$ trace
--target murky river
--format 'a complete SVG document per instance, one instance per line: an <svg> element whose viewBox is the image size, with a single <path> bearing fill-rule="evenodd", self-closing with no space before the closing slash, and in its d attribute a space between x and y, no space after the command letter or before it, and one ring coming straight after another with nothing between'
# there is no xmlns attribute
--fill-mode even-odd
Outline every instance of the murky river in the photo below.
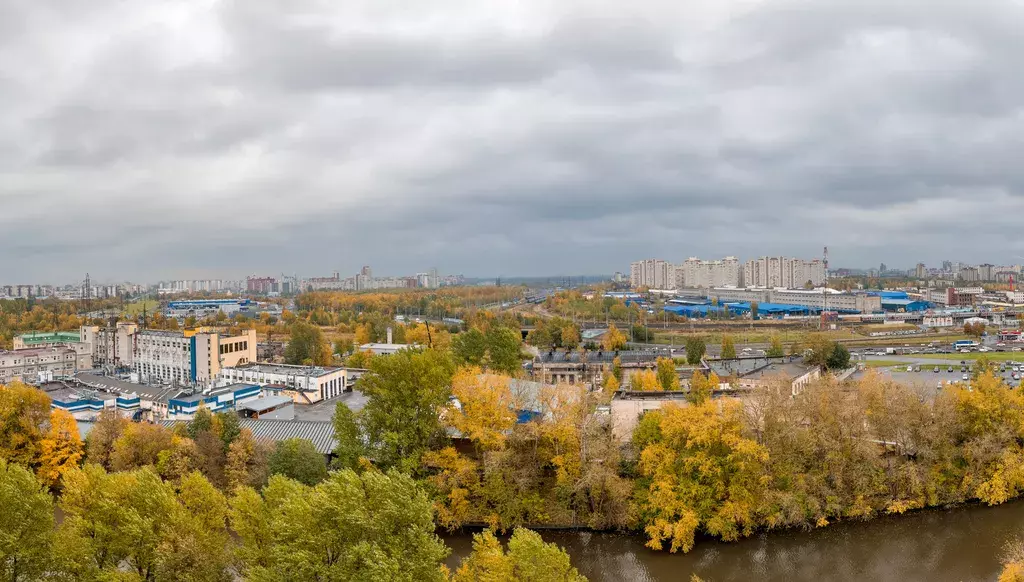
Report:
<svg viewBox="0 0 1024 582"><path fill-rule="evenodd" d="M843 523L808 532L792 531L761 534L736 543L722 543L703 538L689 554L672 554L647 550L642 537L594 533L542 532L544 539L565 546L576 567L592 581L687 581L694 572L709 582L749 580L789 582L833 580L838 581L932 581L936 582L995 581L1001 568L999 561L1005 544L1014 538L1024 538L1024 499L993 508L974 506L945 510L926 511L900 517L886 517L867 522ZM453 568L471 550L471 535L445 537L453 552L447 563Z"/></svg>

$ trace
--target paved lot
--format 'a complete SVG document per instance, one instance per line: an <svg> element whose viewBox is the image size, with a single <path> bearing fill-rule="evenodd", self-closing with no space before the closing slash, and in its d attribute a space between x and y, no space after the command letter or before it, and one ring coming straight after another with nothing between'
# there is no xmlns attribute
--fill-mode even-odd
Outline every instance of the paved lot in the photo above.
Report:
<svg viewBox="0 0 1024 582"><path fill-rule="evenodd" d="M938 383L961 382L964 374L971 375L970 368L971 361L967 361L968 371L962 372L961 360L956 358L956 355L950 354L948 360L941 360L918 358L911 356L872 356L871 360L890 360L894 362L903 362L921 366L921 372L906 372L906 366L874 368L880 373L891 377L895 380L909 385L929 387L935 389ZM1012 371L1008 365L1006 371L998 374L1009 386L1018 388L1021 384L1021 380L1012 380ZM933 371L936 365L941 370L937 373ZM953 367L953 373L948 372L949 366ZM999 369L999 362L996 362L996 371ZM855 378L863 374L858 372ZM1020 364L1024 364L1023 356Z"/></svg>

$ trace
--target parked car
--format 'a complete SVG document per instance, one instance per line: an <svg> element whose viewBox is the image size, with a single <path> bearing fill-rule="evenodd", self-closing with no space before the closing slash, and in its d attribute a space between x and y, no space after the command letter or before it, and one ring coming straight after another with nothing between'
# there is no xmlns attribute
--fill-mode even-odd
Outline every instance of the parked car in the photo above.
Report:
<svg viewBox="0 0 1024 582"><path fill-rule="evenodd" d="M967 374L963 374L962 377L962 381L967 381L969 380L969 376Z"/></svg>
<svg viewBox="0 0 1024 582"><path fill-rule="evenodd" d="M909 372L913 372L913 367L912 365L908 365L906 371Z"/></svg>
<svg viewBox="0 0 1024 582"><path fill-rule="evenodd" d="M933 371L934 373L938 373L940 372L940 368L939 366L935 366Z"/></svg>
<svg viewBox="0 0 1024 582"><path fill-rule="evenodd" d="M948 366L947 372L950 373L952 373L954 370L953 366Z"/></svg>
<svg viewBox="0 0 1024 582"><path fill-rule="evenodd" d="M917 372L921 372L921 367L920 365L916 365L914 368L914 371Z"/></svg>

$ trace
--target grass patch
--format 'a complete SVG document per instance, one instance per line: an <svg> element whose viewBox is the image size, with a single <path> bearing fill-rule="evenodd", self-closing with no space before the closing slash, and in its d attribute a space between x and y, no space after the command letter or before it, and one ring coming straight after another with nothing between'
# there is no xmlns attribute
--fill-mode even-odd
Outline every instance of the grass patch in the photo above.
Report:
<svg viewBox="0 0 1024 582"><path fill-rule="evenodd" d="M876 332L914 331L919 329L918 326L910 324L879 324L875 325L865 325L860 330L866 334Z"/></svg>
<svg viewBox="0 0 1024 582"><path fill-rule="evenodd" d="M124 309L125 315L133 316L142 314L144 309L150 315L159 310L160 304L157 300L151 299L144 299L126 305Z"/></svg>
<svg viewBox="0 0 1024 582"><path fill-rule="evenodd" d="M867 367L873 368L896 367L905 367L912 364L910 362L906 362L886 360L866 360L862 362L850 362L853 363L863 363Z"/></svg>
<svg viewBox="0 0 1024 582"><path fill-rule="evenodd" d="M1024 361L1024 351L1020 352L991 352L983 353L973 352L965 354L959 352L948 354L926 354L914 355L915 358L927 359L972 361L985 358L991 361L1008 361L1013 360Z"/></svg>

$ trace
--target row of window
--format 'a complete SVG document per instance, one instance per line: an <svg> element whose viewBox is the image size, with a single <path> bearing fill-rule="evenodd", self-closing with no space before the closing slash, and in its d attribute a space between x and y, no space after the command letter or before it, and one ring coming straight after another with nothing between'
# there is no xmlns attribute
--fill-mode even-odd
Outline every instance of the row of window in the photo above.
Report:
<svg viewBox="0 0 1024 582"><path fill-rule="evenodd" d="M221 355L240 351L246 351L248 348L248 340L241 341L235 342L220 345L219 350Z"/></svg>

